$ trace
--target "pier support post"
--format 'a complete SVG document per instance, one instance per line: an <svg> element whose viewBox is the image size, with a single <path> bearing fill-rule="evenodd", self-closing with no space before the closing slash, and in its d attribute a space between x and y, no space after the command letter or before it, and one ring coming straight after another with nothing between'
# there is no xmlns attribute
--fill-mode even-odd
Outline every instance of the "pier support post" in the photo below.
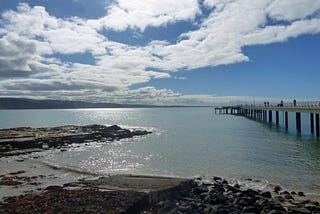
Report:
<svg viewBox="0 0 320 214"><path fill-rule="evenodd" d="M296 112L296 128L298 133L301 133L301 113L300 112Z"/></svg>
<svg viewBox="0 0 320 214"><path fill-rule="evenodd" d="M314 116L316 116L315 120L316 118L316 135L318 139L320 135L319 117L319 114L318 113Z"/></svg>
<svg viewBox="0 0 320 214"><path fill-rule="evenodd" d="M279 125L279 111L276 111L276 125Z"/></svg>
<svg viewBox="0 0 320 214"><path fill-rule="evenodd" d="M269 113L269 121L271 124L272 120L272 111L270 109L268 115Z"/></svg>
<svg viewBox="0 0 320 214"><path fill-rule="evenodd" d="M314 134L314 117L313 113L310 113L310 126L311 134Z"/></svg>
<svg viewBox="0 0 320 214"><path fill-rule="evenodd" d="M288 113L286 110L285 115L285 128L288 129Z"/></svg>

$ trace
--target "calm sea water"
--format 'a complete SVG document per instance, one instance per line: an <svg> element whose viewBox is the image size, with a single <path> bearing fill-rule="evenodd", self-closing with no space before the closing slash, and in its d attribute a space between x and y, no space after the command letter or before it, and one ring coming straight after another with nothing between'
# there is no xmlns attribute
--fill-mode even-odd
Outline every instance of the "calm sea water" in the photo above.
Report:
<svg viewBox="0 0 320 214"><path fill-rule="evenodd" d="M273 183L280 184L290 189L320 193L320 141L309 134L310 130L309 126L308 115L303 115L302 135L298 136L295 131L295 123L290 123L289 132L284 131L283 124L279 127L237 116L227 115L215 115L213 108L150 108L146 109L94 109L60 110L0 110L0 128L7 128L24 126L37 127L43 127L76 124L74 125L101 124L110 125L115 124L129 128L141 128L151 130L153 134L146 136L107 144L97 142L84 146L70 148L64 152L57 150L46 151L36 160L38 164L43 164L43 168L47 166L58 166L67 171L89 172L98 174L123 173L167 175L189 177L197 175L210 174L240 179L249 178L265 179ZM2 169L6 166L15 167L2 160ZM294 114L289 115L289 121L294 121ZM284 123L280 114L280 123Z"/></svg>

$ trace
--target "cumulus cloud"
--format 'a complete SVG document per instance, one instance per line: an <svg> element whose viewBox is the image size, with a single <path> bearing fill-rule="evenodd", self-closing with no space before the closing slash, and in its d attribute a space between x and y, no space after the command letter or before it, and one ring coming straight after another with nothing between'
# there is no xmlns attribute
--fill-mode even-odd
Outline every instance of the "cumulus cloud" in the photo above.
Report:
<svg viewBox="0 0 320 214"><path fill-rule="evenodd" d="M182 68L193 69L201 67L236 63L249 60L249 58L243 54L242 47L250 45L267 44L285 41L303 34L316 33L320 33L320 19L316 17L311 17L307 19L301 19L285 24L269 25L268 21L268 17L272 17L275 11L279 11L279 6L283 11L286 9L279 4L271 7L271 3L275 4L277 2L270 0L260 1L240 0L242 1L232 0L209 0L205 2L208 7L216 8L212 12L207 19L203 21L199 29L182 34L179 42L175 44L159 44L153 49L157 55L162 56L164 60L169 63L159 65L161 68L170 70L178 70ZM308 0L303 3L313 8L310 15L319 10L320 6ZM289 6L291 8L300 6L297 4ZM295 19L301 17L297 12Z"/></svg>
<svg viewBox="0 0 320 214"><path fill-rule="evenodd" d="M8 34L1 38L0 39L0 77L22 77L29 76L32 74L38 73L40 69L41 63L38 63L37 59L36 50L36 43L29 41L14 34Z"/></svg>
<svg viewBox="0 0 320 214"><path fill-rule="evenodd" d="M2 13L0 21L0 87L2 96L35 96L52 98L85 99L92 101L110 101L122 103L169 104L195 104L200 105L229 100L248 100L248 97L219 97L212 95L186 95L178 93L166 88L158 89L151 86L135 89L130 89L134 84L148 83L151 79L170 78L176 78L175 72L183 70L190 70L210 66L224 65L251 60L241 51L244 46L282 42L301 35L320 33L320 0L209 0L199 1L195 0L177 1L166 0L162 1L151 0L145 1L134 1L118 0L108 4L106 11L106 16L89 20L78 17L61 18L50 15L43 6L32 7L24 3L18 5L17 10L9 10ZM190 22L196 29L183 33L171 43L167 41L156 40L144 45L131 45L124 42L110 40L104 31L134 31L139 30L142 38L147 27L164 27L169 24L174 24L181 21ZM68 61L64 56L88 53L92 58L94 63L88 64ZM204 6L209 12L209 16L204 16L201 10Z"/></svg>
<svg viewBox="0 0 320 214"><path fill-rule="evenodd" d="M107 15L98 21L104 27L108 29L112 29L117 31L121 31L127 28L136 28L140 30L140 31L144 31L146 27L152 26L153 27L157 27L165 25L169 23L173 23L179 21L185 21L195 19L196 16L201 13L199 6L198 0L188 0L180 1L164 0L160 1L156 0L150 0L146 1L134 0L129 1L125 0L117 0L116 3L108 7Z"/></svg>
<svg viewBox="0 0 320 214"><path fill-rule="evenodd" d="M275 0L270 3L270 4L266 9L267 12L270 17L277 20L291 21L293 20L302 19L312 15L317 12L319 13L320 11L320 1L318 0Z"/></svg>

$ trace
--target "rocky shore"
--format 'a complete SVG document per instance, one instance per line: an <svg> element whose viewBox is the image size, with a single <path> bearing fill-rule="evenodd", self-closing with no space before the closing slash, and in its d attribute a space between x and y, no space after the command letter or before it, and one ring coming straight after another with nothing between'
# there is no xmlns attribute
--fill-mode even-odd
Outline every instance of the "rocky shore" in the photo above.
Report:
<svg viewBox="0 0 320 214"><path fill-rule="evenodd" d="M225 180L219 177L213 177L205 180L201 178L190 179L124 175L115 175L117 176L105 177L94 180L84 181L71 183L60 186L50 186L37 195L33 193L29 194L11 197L6 197L0 204L0 213L227 213L267 213L271 214L284 213L320 213L320 203L306 198L303 193L288 192L276 186L272 192L262 192L257 190L245 188L237 183L232 185Z"/></svg>
<svg viewBox="0 0 320 214"><path fill-rule="evenodd" d="M112 142L113 140L117 140L125 138L131 138L135 136L139 136L149 134L150 132L143 130L132 130L124 129L116 125L111 126L95 125L80 126L71 125L65 126L45 128L37 128L23 127L7 129L0 129L0 157L29 153L51 148L59 148L66 145L76 143L88 143L94 141Z"/></svg>
<svg viewBox="0 0 320 214"><path fill-rule="evenodd" d="M4 174L0 173L0 191L10 188L28 187L24 194L0 198L0 213L113 213L223 213L255 213L266 214L291 213L320 214L320 207L319 202L308 199L303 192L289 192L278 186L269 191L262 191L245 187L237 182L229 182L225 179L218 177L203 178L201 177L192 179L129 175L115 175L107 177L102 177L92 180L83 180L62 185L41 185L41 179L54 179L55 174L28 176L24 170L11 171ZM66 126L47 128L25 128L27 127L0 130L0 157L23 154L53 148L65 149L63 147L75 143L104 142L110 142L114 140L149 134L150 132L142 130L130 130L115 126L91 125L87 126ZM31 186L36 188L29 188Z"/></svg>

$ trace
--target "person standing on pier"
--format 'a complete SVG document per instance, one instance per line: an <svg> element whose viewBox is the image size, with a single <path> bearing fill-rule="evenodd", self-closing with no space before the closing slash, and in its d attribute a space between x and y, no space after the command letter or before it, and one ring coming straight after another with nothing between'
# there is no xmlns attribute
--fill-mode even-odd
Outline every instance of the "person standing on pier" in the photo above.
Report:
<svg viewBox="0 0 320 214"><path fill-rule="evenodd" d="M293 103L294 107L296 107L296 100L294 98Z"/></svg>

